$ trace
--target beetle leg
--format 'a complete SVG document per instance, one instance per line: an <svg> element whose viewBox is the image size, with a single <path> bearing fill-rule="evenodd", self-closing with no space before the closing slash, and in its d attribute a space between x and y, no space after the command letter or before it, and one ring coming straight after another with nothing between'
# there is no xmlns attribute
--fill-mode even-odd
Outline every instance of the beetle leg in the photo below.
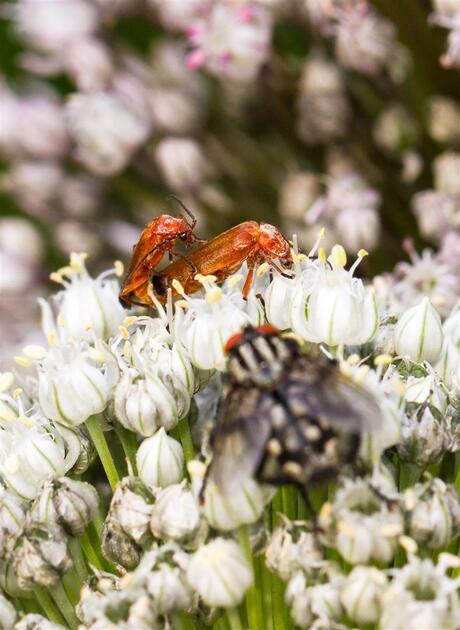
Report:
<svg viewBox="0 0 460 630"><path fill-rule="evenodd" d="M242 292L244 298L247 299L254 275L254 271L255 261L248 261L248 273L243 287Z"/></svg>
<svg viewBox="0 0 460 630"><path fill-rule="evenodd" d="M284 277L289 278L293 278L295 274L291 271L289 270L284 270L280 267L274 261L270 261L270 265L279 273ZM286 274L286 271L290 272Z"/></svg>

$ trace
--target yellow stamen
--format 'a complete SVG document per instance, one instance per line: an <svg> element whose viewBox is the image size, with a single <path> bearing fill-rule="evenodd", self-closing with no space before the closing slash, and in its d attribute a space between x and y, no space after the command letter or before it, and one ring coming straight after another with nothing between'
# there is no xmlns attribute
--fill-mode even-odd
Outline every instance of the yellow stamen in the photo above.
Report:
<svg viewBox="0 0 460 630"><path fill-rule="evenodd" d="M70 266L74 271L81 272L85 265L84 262L88 256L88 254L84 252L80 253L72 252L70 255Z"/></svg>
<svg viewBox="0 0 460 630"><path fill-rule="evenodd" d="M62 284L62 277L60 273L58 272L51 272L49 276L50 280L57 283Z"/></svg>
<svg viewBox="0 0 460 630"><path fill-rule="evenodd" d="M353 366L358 364L360 360L360 358L358 354L353 354L349 356L347 360L348 364Z"/></svg>
<svg viewBox="0 0 460 630"><path fill-rule="evenodd" d="M417 552L418 547L416 541L408 536L404 535L403 535L399 537L398 541L401 547L405 550L408 555L415 555Z"/></svg>
<svg viewBox="0 0 460 630"><path fill-rule="evenodd" d="M14 399L16 399L23 393L23 389L19 387L15 389L12 394Z"/></svg>
<svg viewBox="0 0 460 630"><path fill-rule="evenodd" d="M15 378L13 373L11 372L3 372L5 373L0 373L0 393L2 393L8 390L13 385Z"/></svg>
<svg viewBox="0 0 460 630"><path fill-rule="evenodd" d="M357 254L359 258L363 258L369 255L369 253L364 249L360 249Z"/></svg>
<svg viewBox="0 0 460 630"><path fill-rule="evenodd" d="M318 258L319 262L324 263L326 262L327 258L327 257L325 249L321 247L318 251Z"/></svg>
<svg viewBox="0 0 460 630"><path fill-rule="evenodd" d="M259 277L263 276L263 275L269 271L270 267L269 263L265 262L258 267L256 274Z"/></svg>
<svg viewBox="0 0 460 630"><path fill-rule="evenodd" d="M177 300L175 304L177 306L184 309L188 309L190 305L189 304L186 300Z"/></svg>
<svg viewBox="0 0 460 630"><path fill-rule="evenodd" d="M243 275L241 274L237 274L233 276L231 276L228 280L228 286L231 288L235 286L242 281L243 277Z"/></svg>
<svg viewBox="0 0 460 630"><path fill-rule="evenodd" d="M25 426L29 428L31 428L34 424L33 420L30 418L26 416L20 415L17 419Z"/></svg>
<svg viewBox="0 0 460 630"><path fill-rule="evenodd" d="M213 304L215 303L221 298L222 294L222 290L218 287L217 286L212 288L206 293L205 299L210 303Z"/></svg>
<svg viewBox="0 0 460 630"><path fill-rule="evenodd" d="M10 422L16 420L17 416L14 412L5 405L0 406L0 421L6 422Z"/></svg>
<svg viewBox="0 0 460 630"><path fill-rule="evenodd" d="M31 361L27 358L22 356L15 356L14 359L15 363L20 366L23 367L27 368L28 367L31 365Z"/></svg>
<svg viewBox="0 0 460 630"><path fill-rule="evenodd" d="M55 332L54 330L50 332L48 336L48 343L50 347L54 347L56 343L56 330Z"/></svg>
<svg viewBox="0 0 460 630"><path fill-rule="evenodd" d="M323 227L319 230L318 235L318 239L323 240L325 236L326 232L326 229Z"/></svg>
<svg viewBox="0 0 460 630"><path fill-rule="evenodd" d="M128 328L136 322L138 318L137 316L129 316L124 319L123 324L126 328Z"/></svg>
<svg viewBox="0 0 460 630"><path fill-rule="evenodd" d="M128 329L125 326L121 325L118 328L119 331L122 338L126 340L130 339L129 338L129 333Z"/></svg>
<svg viewBox="0 0 460 630"><path fill-rule="evenodd" d="M46 354L46 350L42 346L36 345L29 345L23 348L23 354L28 358L38 360L42 359Z"/></svg>
<svg viewBox="0 0 460 630"><path fill-rule="evenodd" d="M438 563L439 563L449 568L460 568L460 559L459 557L447 552L441 552L438 558Z"/></svg>
<svg viewBox="0 0 460 630"><path fill-rule="evenodd" d="M59 313L57 317L57 322L59 326L64 327L65 323L65 319L63 314L61 313Z"/></svg>
<svg viewBox="0 0 460 630"><path fill-rule="evenodd" d="M209 274L211 275L196 274L195 276L195 280L197 280L200 284L205 285L212 284L216 282L218 278L214 275Z"/></svg>
<svg viewBox="0 0 460 630"><path fill-rule="evenodd" d="M124 274L124 266L122 262L123 261L117 260L115 261L114 262L114 267L115 273L117 277L122 277Z"/></svg>
<svg viewBox="0 0 460 630"><path fill-rule="evenodd" d="M185 295L185 291L183 286L182 285L177 279L173 279L172 284L173 289L180 295L184 296Z"/></svg>
<svg viewBox="0 0 460 630"><path fill-rule="evenodd" d="M129 341L126 341L123 346L123 355L127 358L129 358L131 354L131 345Z"/></svg>
<svg viewBox="0 0 460 630"><path fill-rule="evenodd" d="M61 278L61 279L65 276L70 277L74 273L74 269L71 269L73 268L69 266L65 266L61 268L60 267L57 272Z"/></svg>
<svg viewBox="0 0 460 630"><path fill-rule="evenodd" d="M332 249L330 258L333 269L337 269L345 267L347 262L347 258L345 250L340 244L335 244Z"/></svg>
<svg viewBox="0 0 460 630"><path fill-rule="evenodd" d="M374 362L375 366L384 366L390 364L391 364L392 360L393 360L391 355L387 354L381 354L376 357L375 356Z"/></svg>

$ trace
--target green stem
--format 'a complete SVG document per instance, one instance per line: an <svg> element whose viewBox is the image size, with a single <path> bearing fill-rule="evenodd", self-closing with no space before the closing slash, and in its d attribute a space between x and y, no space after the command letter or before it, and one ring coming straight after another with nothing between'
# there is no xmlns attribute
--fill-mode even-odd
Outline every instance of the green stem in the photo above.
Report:
<svg viewBox="0 0 460 630"><path fill-rule="evenodd" d="M78 620L75 614L74 608L67 595L67 594L60 580L56 585L48 589L52 597L62 614L67 624L71 629L76 628L79 624Z"/></svg>
<svg viewBox="0 0 460 630"><path fill-rule="evenodd" d="M281 490L282 499L283 511L286 517L290 520L295 520L297 515L297 509L295 492L295 488L290 486L283 486Z"/></svg>
<svg viewBox="0 0 460 630"><path fill-rule="evenodd" d="M184 612L179 612L181 613L176 613L173 617L174 624L174 628L178 628L182 630L195 630L196 626L194 620Z"/></svg>
<svg viewBox="0 0 460 630"><path fill-rule="evenodd" d="M62 581L63 587L73 607L76 605L80 598L80 592L81 582L74 566L71 571L66 574L62 577Z"/></svg>
<svg viewBox="0 0 460 630"><path fill-rule="evenodd" d="M240 544L244 552L248 562L252 568L253 574L253 582L246 594L246 606L249 628L264 628L262 611L260 606L257 581L257 569L255 565L250 542L248 526L244 525L239 528L238 533Z"/></svg>
<svg viewBox="0 0 460 630"><path fill-rule="evenodd" d="M191 460L195 459L195 451L192 440L188 418L188 416L184 417L170 433L174 437L181 443L184 453L185 465Z"/></svg>
<svg viewBox="0 0 460 630"><path fill-rule="evenodd" d="M272 600L272 610L273 630L285 630L284 617L285 608L284 601L284 585L281 579L276 574L272 574L271 578Z"/></svg>
<svg viewBox="0 0 460 630"><path fill-rule="evenodd" d="M136 461L137 445L136 434L133 432L126 429L118 423L114 424L115 433L119 439L126 457L129 463L133 475L137 477L137 468Z"/></svg>
<svg viewBox="0 0 460 630"><path fill-rule="evenodd" d="M89 537L87 533L85 532L80 539L81 548L89 563L97 569L102 571L103 567L101 562L98 556L93 548Z"/></svg>
<svg viewBox="0 0 460 630"><path fill-rule="evenodd" d="M400 468L400 491L402 491L413 485L417 482L421 475L421 471L419 467L413 464L405 463L401 463Z"/></svg>
<svg viewBox="0 0 460 630"><path fill-rule="evenodd" d="M227 609L227 617L229 622L230 628L230 630L243 630L243 628L239 614L237 608Z"/></svg>
<svg viewBox="0 0 460 630"><path fill-rule="evenodd" d="M80 543L77 538L71 538L69 542L69 548L76 572L81 583L85 582L88 576L88 573L86 564Z"/></svg>
<svg viewBox="0 0 460 630"><path fill-rule="evenodd" d="M49 593L44 587L40 586L34 586L34 592L38 605L40 606L48 620L61 625L64 623L64 620L59 609L56 606L49 594Z"/></svg>
<svg viewBox="0 0 460 630"><path fill-rule="evenodd" d="M460 452L455 453L455 486L457 490L458 493L460 493Z"/></svg>
<svg viewBox="0 0 460 630"><path fill-rule="evenodd" d="M100 459L108 480L113 491L120 479L120 478L103 432L100 423L100 418L97 414L89 417L86 422L86 427L92 440Z"/></svg>

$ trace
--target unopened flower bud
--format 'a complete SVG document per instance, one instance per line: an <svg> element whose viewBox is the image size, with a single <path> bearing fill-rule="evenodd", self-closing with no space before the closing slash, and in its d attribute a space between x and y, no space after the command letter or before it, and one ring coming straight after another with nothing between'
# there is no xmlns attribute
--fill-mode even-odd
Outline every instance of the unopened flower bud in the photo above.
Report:
<svg viewBox="0 0 460 630"><path fill-rule="evenodd" d="M206 525L201 515L197 504L190 489L183 483L171 485L158 492L152 512L151 525L151 530L154 536L163 540L176 542L185 548L194 549L201 540L206 537Z"/></svg>
<svg viewBox="0 0 460 630"><path fill-rule="evenodd" d="M37 585L48 587L56 584L61 576L68 572L72 567L72 561L68 553L67 544L67 537L61 528L56 526L45 526L31 522L27 525L25 530L18 540L12 554L12 565L20 588L32 590Z"/></svg>
<svg viewBox="0 0 460 630"><path fill-rule="evenodd" d="M172 438L167 435L165 430L162 426L153 436L144 440L141 444L137 452L136 457L137 468L141 479L147 486L160 487L164 487L178 483L183 479L184 458L182 446L178 441Z"/></svg>
<svg viewBox="0 0 460 630"><path fill-rule="evenodd" d="M21 618L21 620L14 625L14 630L65 630L65 626L55 623L51 621L45 617L39 614L30 613Z"/></svg>
<svg viewBox="0 0 460 630"><path fill-rule="evenodd" d="M354 622L362 625L376 623L379 619L381 608L380 597L386 587L388 580L384 573L372 567L359 566L354 568L347 577L341 593L341 602L345 609L349 618Z"/></svg>
<svg viewBox="0 0 460 630"><path fill-rule="evenodd" d="M188 608L192 605L193 597L193 593L186 579L185 573L183 569L177 566L172 566L165 562L161 562L155 567L147 578L146 589L148 593L152 596L159 614L170 614L176 611L184 610Z"/></svg>
<svg viewBox="0 0 460 630"><path fill-rule="evenodd" d="M192 587L198 592L205 603L210 606L229 608L237 606L242 600L253 579L252 571L247 562L241 549L234 541L221 538L217 538L207 544L202 546L196 551L191 560L187 572L187 578Z"/></svg>
<svg viewBox="0 0 460 630"><path fill-rule="evenodd" d="M419 545L431 549L435 549L447 546L460 532L460 501L454 486L446 485L440 478L435 478L426 483L417 485L407 490L404 495L404 505L408 512L409 524L409 534Z"/></svg>
<svg viewBox="0 0 460 630"><path fill-rule="evenodd" d="M243 524L255 523L262 514L264 506L264 496L261 488L253 479L247 478L232 493L224 494L212 480L208 480L205 487L202 511L210 525L217 530L226 531L234 529ZM205 465L197 461L189 462L188 469L192 478L192 482L196 496L200 493L205 475Z"/></svg>
<svg viewBox="0 0 460 630"><path fill-rule="evenodd" d="M111 592L119 589L120 578L111 573L100 572L90 576L81 589L80 595L80 599L76 607L76 613L78 618L85 626L89 626L96 621L98 605L103 597Z"/></svg>
<svg viewBox="0 0 460 630"><path fill-rule="evenodd" d="M188 138L179 138L171 136L163 139L157 146L155 152L155 160L167 184L175 190L183 192L190 192L194 191L202 186L210 170L210 166L201 147L195 140Z"/></svg>
<svg viewBox="0 0 460 630"><path fill-rule="evenodd" d="M104 525L101 540L101 545L104 555L112 561L119 564L128 569L136 567L140 559L143 545L151 539L149 525L154 497L138 478L125 477L116 487Z"/></svg>
<svg viewBox="0 0 460 630"><path fill-rule="evenodd" d="M15 608L12 603L7 600L1 593L0 595L0 626L1 630L12 630L14 626L17 617Z"/></svg>
<svg viewBox="0 0 460 630"><path fill-rule="evenodd" d="M114 400L116 417L123 426L131 431L135 431L146 437L152 436L159 427L163 426L168 430L174 427L179 419L179 410L173 395L167 386L158 376L148 373L144 379L130 373L125 373L120 380L115 390Z"/></svg>
<svg viewBox="0 0 460 630"><path fill-rule="evenodd" d="M65 531L72 536L81 536L96 512L98 505L98 497L95 488L88 483L73 480L67 477L62 477L57 480L51 478L46 480L30 511L29 516L36 522L45 524L49 523L61 525Z"/></svg>
<svg viewBox="0 0 460 630"><path fill-rule="evenodd" d="M441 352L443 337L442 327L439 315L431 303L428 297L425 297L420 304L405 311L398 321L395 330L395 348L397 353L402 356L407 356L418 361L425 360L429 362L435 362Z"/></svg>
<svg viewBox="0 0 460 630"><path fill-rule="evenodd" d="M458 174L460 167L460 153L450 152L451 151L443 153L436 158L433 163L433 170L435 189L454 197L458 197L460 194L460 186L458 180Z"/></svg>
<svg viewBox="0 0 460 630"><path fill-rule="evenodd" d="M429 407L422 407L410 415L404 414L402 418L402 438L401 443L397 445L398 453L402 461L412 463L422 467L439 462L449 445L450 439L448 430L444 423L435 417Z"/></svg>
<svg viewBox="0 0 460 630"><path fill-rule="evenodd" d="M25 504L21 502L18 498L11 494L0 485L0 557L5 558L12 547L16 538L20 532L25 521Z"/></svg>

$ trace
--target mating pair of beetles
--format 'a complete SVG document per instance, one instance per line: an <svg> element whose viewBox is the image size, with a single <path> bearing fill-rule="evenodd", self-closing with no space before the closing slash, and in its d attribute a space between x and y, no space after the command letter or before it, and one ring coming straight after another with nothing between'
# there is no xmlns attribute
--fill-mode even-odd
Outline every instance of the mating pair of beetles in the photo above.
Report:
<svg viewBox="0 0 460 630"><path fill-rule="evenodd" d="M231 495L247 477L274 484L293 483L298 486L307 500L310 485L336 477L345 463L354 467L363 433L377 429L383 422L380 406L369 392L340 373L335 363L318 350L305 352L297 340L283 334L274 327L266 326L248 327L228 340L226 344L228 359L225 388L218 419L211 441L213 456L207 471L206 482L212 480L224 493ZM134 249L133 257L119 297L123 300L143 304L152 304L147 291L151 281L157 300L164 302L173 279L179 280L188 294L202 288L195 278L196 273L215 275L220 282L233 273L246 261L249 269L242 295L249 291L255 265L265 260L276 267L276 260L287 266L290 259L290 245L275 226L253 221L244 222L194 250L187 258L180 257L160 271L155 270L165 253L170 252L178 238L189 245L198 240L193 234L194 216L184 207L190 219L162 215L147 225Z"/></svg>

